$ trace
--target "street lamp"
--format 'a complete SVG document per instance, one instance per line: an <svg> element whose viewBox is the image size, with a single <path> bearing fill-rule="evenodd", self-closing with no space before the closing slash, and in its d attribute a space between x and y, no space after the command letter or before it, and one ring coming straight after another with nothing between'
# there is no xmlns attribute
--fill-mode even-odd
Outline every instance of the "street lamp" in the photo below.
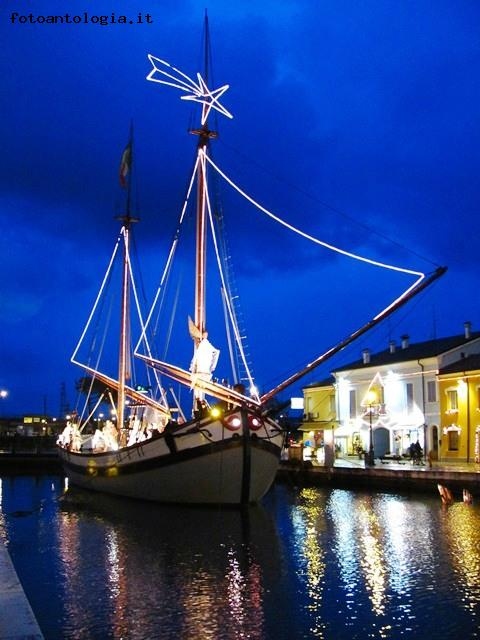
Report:
<svg viewBox="0 0 480 640"><path fill-rule="evenodd" d="M373 430L372 419L373 405L376 404L376 400L377 400L375 392L371 390L367 392L366 399L367 404L369 413L369 449L367 457L367 466L375 466L374 458L375 459L374 451L373 438Z"/></svg>
<svg viewBox="0 0 480 640"><path fill-rule="evenodd" d="M0 389L0 399L2 399L2 400L7 398L9 394L8 390L4 389ZM3 416L3 411L1 411L2 414Z"/></svg>

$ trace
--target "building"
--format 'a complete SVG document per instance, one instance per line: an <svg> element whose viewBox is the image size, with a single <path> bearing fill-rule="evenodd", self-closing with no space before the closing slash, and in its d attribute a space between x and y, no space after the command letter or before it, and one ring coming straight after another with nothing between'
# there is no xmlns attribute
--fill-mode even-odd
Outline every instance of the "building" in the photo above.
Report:
<svg viewBox="0 0 480 640"><path fill-rule="evenodd" d="M303 444L304 458L314 457L319 463L324 463L328 460L332 460L333 432L336 425L336 403L335 380L332 376L324 381L308 385L303 388L304 400L304 413L302 425L299 430L303 432Z"/></svg>
<svg viewBox="0 0 480 640"><path fill-rule="evenodd" d="M438 377L441 420L440 425L440 459L461 462L480 462L480 350L478 354L464 355L458 360L441 368Z"/></svg>
<svg viewBox="0 0 480 640"><path fill-rule="evenodd" d="M335 414L328 413L328 420L335 423L334 435L335 449L346 455L367 455L367 461L373 462L373 458L386 455L401 456L408 454L410 445L418 441L423 450L431 455L433 459L449 459L453 455L447 455L442 437L443 426L439 372L459 361L480 352L480 332L471 333L471 324L466 322L463 334L411 344L408 336L403 335L398 345L392 340L384 351L373 353L365 348L360 359L338 368L333 372L335 396ZM325 398L331 393L323 382L304 387L305 403L305 428L324 418L321 408L327 406Z"/></svg>

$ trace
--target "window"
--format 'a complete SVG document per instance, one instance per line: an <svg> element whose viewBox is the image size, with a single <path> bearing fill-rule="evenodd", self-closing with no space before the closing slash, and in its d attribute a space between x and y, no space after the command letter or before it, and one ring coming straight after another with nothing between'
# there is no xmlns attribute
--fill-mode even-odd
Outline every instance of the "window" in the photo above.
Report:
<svg viewBox="0 0 480 640"><path fill-rule="evenodd" d="M335 414L336 410L336 404L335 399L336 401L335 395L330 395L329 398L329 409L331 414Z"/></svg>
<svg viewBox="0 0 480 640"><path fill-rule="evenodd" d="M477 387L477 407L480 411L480 387Z"/></svg>
<svg viewBox="0 0 480 640"><path fill-rule="evenodd" d="M406 383L405 387L406 391L406 400L407 412L410 413L413 411L414 405L413 384L414 383Z"/></svg>
<svg viewBox="0 0 480 640"><path fill-rule="evenodd" d="M354 390L350 390L349 396L350 400L350 418L352 419L357 417L356 396L356 391Z"/></svg>
<svg viewBox="0 0 480 640"><path fill-rule="evenodd" d="M457 390L453 389L449 390L447 390L447 409L450 411L457 411L458 409L458 397Z"/></svg>
<svg viewBox="0 0 480 640"><path fill-rule="evenodd" d="M436 385L436 381L427 381L427 402L436 402L437 400Z"/></svg>
<svg viewBox="0 0 480 640"><path fill-rule="evenodd" d="M448 449L451 451L458 451L459 431L455 429L450 429L448 432Z"/></svg>
<svg viewBox="0 0 480 640"><path fill-rule="evenodd" d="M385 404L384 393L384 387L380 384L374 384L376 385L372 385L371 390L374 394L376 399L375 400L375 404L379 404L380 405Z"/></svg>

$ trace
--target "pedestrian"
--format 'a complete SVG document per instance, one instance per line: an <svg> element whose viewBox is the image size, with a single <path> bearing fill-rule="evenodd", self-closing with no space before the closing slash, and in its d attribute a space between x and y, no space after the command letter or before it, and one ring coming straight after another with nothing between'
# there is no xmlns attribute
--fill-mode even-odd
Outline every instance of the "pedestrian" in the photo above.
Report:
<svg viewBox="0 0 480 640"><path fill-rule="evenodd" d="M431 470L433 466L433 453L431 449L428 453L428 465Z"/></svg>
<svg viewBox="0 0 480 640"><path fill-rule="evenodd" d="M417 464L420 464L423 453L423 451L418 439L414 445L414 457Z"/></svg>
<svg viewBox="0 0 480 640"><path fill-rule="evenodd" d="M415 461L415 455L416 453L415 444L412 442L409 447L409 452L411 460L411 461L414 465Z"/></svg>

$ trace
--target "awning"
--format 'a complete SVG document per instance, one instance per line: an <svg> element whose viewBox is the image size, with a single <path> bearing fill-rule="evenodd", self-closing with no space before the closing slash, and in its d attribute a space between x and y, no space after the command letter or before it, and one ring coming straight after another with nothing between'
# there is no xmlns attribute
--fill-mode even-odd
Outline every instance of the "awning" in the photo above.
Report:
<svg viewBox="0 0 480 640"><path fill-rule="evenodd" d="M351 426L341 425L336 428L335 427L334 436L337 437L351 437L356 430L355 428Z"/></svg>
<svg viewBox="0 0 480 640"><path fill-rule="evenodd" d="M303 423L297 430L305 432L313 431L317 431L329 429L335 429L335 427L338 423L338 421L333 420L329 421L319 421Z"/></svg>

